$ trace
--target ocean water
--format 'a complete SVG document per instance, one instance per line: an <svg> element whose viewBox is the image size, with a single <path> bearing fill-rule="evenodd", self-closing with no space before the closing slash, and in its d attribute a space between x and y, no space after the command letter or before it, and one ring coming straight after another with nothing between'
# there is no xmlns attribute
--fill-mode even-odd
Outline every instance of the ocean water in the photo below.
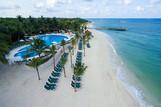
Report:
<svg viewBox="0 0 161 107"><path fill-rule="evenodd" d="M110 35L110 39L112 37L113 45L117 53L122 60L124 64L124 67L118 70L120 76L128 88L129 92L132 94L142 107L161 107L161 19L87 19L89 20L93 23L94 27L100 27L98 28L109 27L121 27L128 28L128 31L120 31L100 30ZM126 74L126 78L121 76L125 76ZM126 65L126 69L124 68Z"/></svg>

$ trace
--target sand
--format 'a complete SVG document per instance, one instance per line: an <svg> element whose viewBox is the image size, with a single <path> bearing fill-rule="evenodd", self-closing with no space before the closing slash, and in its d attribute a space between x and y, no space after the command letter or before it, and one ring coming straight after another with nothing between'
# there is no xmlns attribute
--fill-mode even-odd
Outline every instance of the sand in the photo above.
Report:
<svg viewBox="0 0 161 107"><path fill-rule="evenodd" d="M115 60L115 55L111 46L110 45L110 41L104 33L95 30L91 30L94 36L90 43L91 44L91 48L86 49L86 55L83 59L83 62L89 67L83 76L82 83L82 87L76 92L73 91L75 90L71 87L71 83L73 71L70 66L70 58L68 61L66 65L65 64L67 76L68 77L64 78L63 73L59 80L56 91L48 91L44 89L45 82L46 82L53 69L52 59L46 63L40 66L40 72L41 80L38 82L36 72L33 68L28 67L24 65L1 65L0 70L0 107L140 107L137 103L123 86L121 81L117 79L116 72L116 68L114 64Z"/></svg>

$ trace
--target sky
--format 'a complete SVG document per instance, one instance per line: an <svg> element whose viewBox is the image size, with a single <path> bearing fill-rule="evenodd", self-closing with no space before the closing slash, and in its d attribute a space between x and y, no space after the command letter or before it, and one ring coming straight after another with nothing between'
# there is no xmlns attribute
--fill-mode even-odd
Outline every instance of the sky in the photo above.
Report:
<svg viewBox="0 0 161 107"><path fill-rule="evenodd" d="M25 17L31 16L36 17L44 16L45 17L65 17L69 18L73 17L90 18L161 18L161 0L0 0L0 17L15 17L18 15Z"/></svg>

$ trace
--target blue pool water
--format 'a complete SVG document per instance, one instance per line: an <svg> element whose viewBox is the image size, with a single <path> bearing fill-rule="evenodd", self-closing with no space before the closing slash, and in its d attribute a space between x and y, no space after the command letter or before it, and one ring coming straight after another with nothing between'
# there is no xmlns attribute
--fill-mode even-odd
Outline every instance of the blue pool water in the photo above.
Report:
<svg viewBox="0 0 161 107"><path fill-rule="evenodd" d="M62 40L68 39L68 37L67 36L59 35L43 35L36 37L42 40L44 40L46 45L49 46L53 44L53 42L56 43L61 43ZM27 46L19 50L18 53L15 54L15 56L19 56L23 58L27 55L28 57L32 57L37 55L37 53L33 51L30 51L31 47L30 45L28 46Z"/></svg>
<svg viewBox="0 0 161 107"><path fill-rule="evenodd" d="M126 82L130 82L135 87L139 88L143 94L139 96L141 100L145 100L148 104L142 104L145 102L140 101L141 106L144 107L149 107L149 105L153 105L155 107L161 107L161 19L88 19L93 22L95 28L96 27L101 27L99 28L108 27L123 27L128 28L128 31L122 32L119 31L101 30L106 33L110 36L113 41L113 44L117 52L117 53L121 58L124 63L128 69L129 73L134 75L135 82L132 78L128 78ZM133 93L137 94L136 91Z"/></svg>
<svg viewBox="0 0 161 107"><path fill-rule="evenodd" d="M58 35L48 35L46 36L41 36L37 37L45 41L46 45L49 46L53 43L51 42L59 43L64 39L68 39L68 37L64 36L60 35L62 36Z"/></svg>

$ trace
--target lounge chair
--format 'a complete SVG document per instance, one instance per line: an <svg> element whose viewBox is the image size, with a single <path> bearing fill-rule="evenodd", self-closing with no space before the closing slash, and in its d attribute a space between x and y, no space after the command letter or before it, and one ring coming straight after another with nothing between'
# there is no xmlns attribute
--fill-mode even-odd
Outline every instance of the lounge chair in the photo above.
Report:
<svg viewBox="0 0 161 107"><path fill-rule="evenodd" d="M76 84L76 88L80 88L81 87L81 83L80 82L76 82L76 83L72 81L71 85L74 89Z"/></svg>
<svg viewBox="0 0 161 107"><path fill-rule="evenodd" d="M60 77L61 73L56 72L52 72L51 75L54 77Z"/></svg>
<svg viewBox="0 0 161 107"><path fill-rule="evenodd" d="M45 89L50 90L54 90L56 88L56 84L51 84L47 82L46 81L46 85L44 87Z"/></svg>
<svg viewBox="0 0 161 107"><path fill-rule="evenodd" d="M73 75L72 79L75 80L76 78L76 81L81 81L81 77L76 77Z"/></svg>
<svg viewBox="0 0 161 107"><path fill-rule="evenodd" d="M87 43L87 48L90 48L91 47L89 43Z"/></svg>
<svg viewBox="0 0 161 107"><path fill-rule="evenodd" d="M48 81L51 83L57 83L58 81L58 79L56 78L48 78Z"/></svg>

